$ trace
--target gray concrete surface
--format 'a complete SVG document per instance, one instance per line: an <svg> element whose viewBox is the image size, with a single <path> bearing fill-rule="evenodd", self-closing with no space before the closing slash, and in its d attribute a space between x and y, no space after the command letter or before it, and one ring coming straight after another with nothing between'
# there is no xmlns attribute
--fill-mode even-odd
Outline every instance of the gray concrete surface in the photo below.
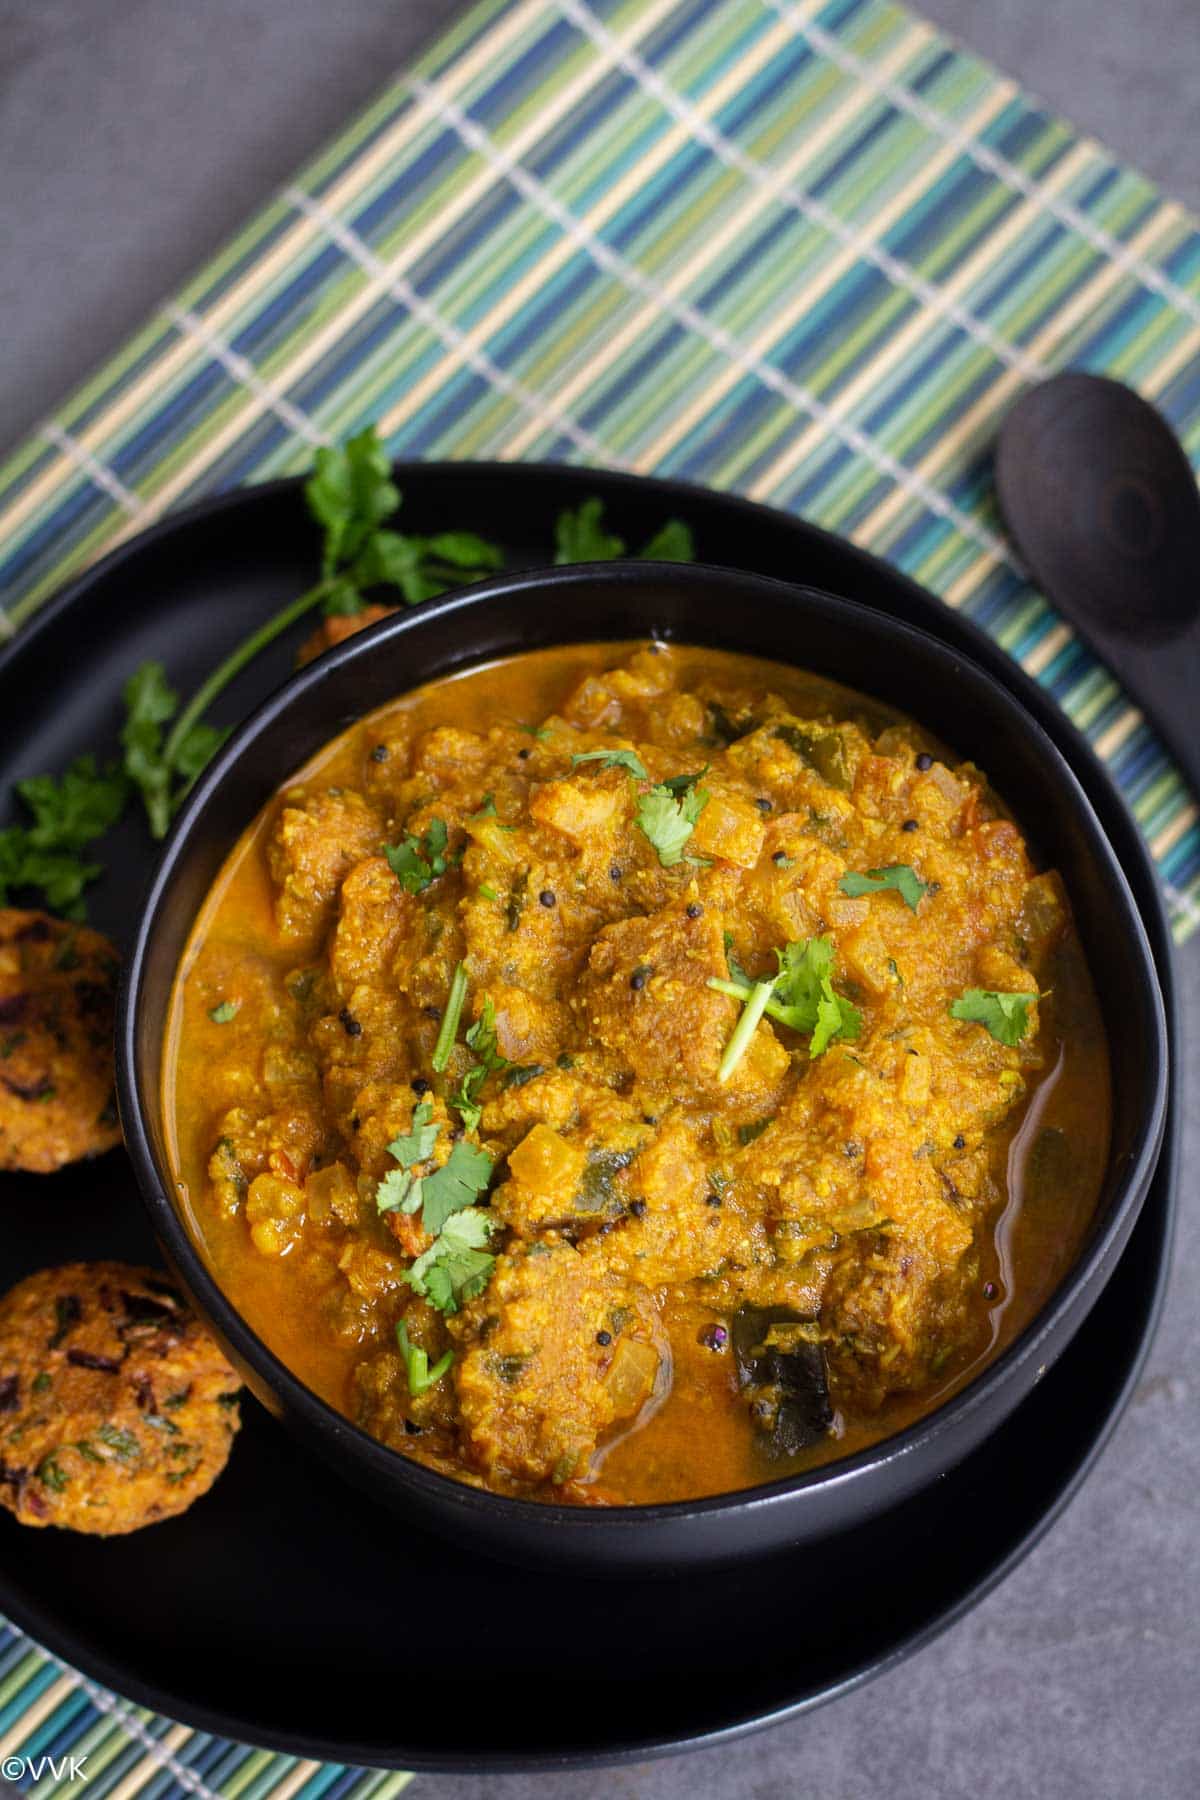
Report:
<svg viewBox="0 0 1200 1800"><path fill-rule="evenodd" d="M1200 1107L1194 1086L1188 1104L1181 1229L1168 1311L1138 1396L1085 1489L1046 1540L1000 1590L930 1647L881 1680L808 1718L721 1750L594 1775L416 1780L413 1800L583 1800L599 1793L641 1800L782 1800L817 1794L825 1800L929 1800L929 1796L1053 1800L1172 1800L1200 1793L1200 1421L1196 1406L1200 1328L1200 1213L1193 1202L1200 1157ZM426 0L0 0L0 444L16 440L410 54L452 9ZM926 0L925 12L1190 203L1200 207L1200 5L1190 0ZM1181 957L1186 1049L1200 1046L1200 943ZM814 1629L797 1602L796 1630Z"/></svg>

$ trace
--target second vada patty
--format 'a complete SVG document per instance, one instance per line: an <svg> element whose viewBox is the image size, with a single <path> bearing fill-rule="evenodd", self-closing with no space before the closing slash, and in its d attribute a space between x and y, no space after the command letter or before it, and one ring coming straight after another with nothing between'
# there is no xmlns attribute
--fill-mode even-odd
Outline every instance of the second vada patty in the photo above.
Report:
<svg viewBox="0 0 1200 1800"><path fill-rule="evenodd" d="M239 1379L202 1323L165 1276L114 1262L46 1269L24 1280L0 1301L0 1504L31 1526L54 1524L98 1535L118 1535L181 1512L209 1488L226 1463L238 1424Z"/></svg>
<svg viewBox="0 0 1200 1800"><path fill-rule="evenodd" d="M113 1014L118 954L98 931L35 911L0 907L0 1168L47 1174L77 1159L98 1155L121 1140L114 1091Z"/></svg>

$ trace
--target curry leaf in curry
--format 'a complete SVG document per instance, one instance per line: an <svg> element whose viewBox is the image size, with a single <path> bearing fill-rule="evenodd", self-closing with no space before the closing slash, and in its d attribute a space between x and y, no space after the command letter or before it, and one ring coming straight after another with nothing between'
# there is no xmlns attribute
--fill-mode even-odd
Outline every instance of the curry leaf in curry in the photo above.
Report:
<svg viewBox="0 0 1200 1800"><path fill-rule="evenodd" d="M399 1320L396 1326L396 1335L399 1348L404 1361L407 1384L410 1395L416 1397L428 1390L450 1369L454 1359L454 1351L448 1348L431 1368L424 1347L410 1343L405 1320Z"/></svg>
<svg viewBox="0 0 1200 1800"><path fill-rule="evenodd" d="M921 900L928 891L927 884L923 883L909 864L895 864L869 870L865 873L849 872L842 877L838 885L841 892L849 897L858 897L884 890L895 890L912 912L916 913Z"/></svg>
<svg viewBox="0 0 1200 1800"><path fill-rule="evenodd" d="M982 1024L996 1040L1009 1047L1014 1047L1024 1039L1030 1027L1029 1008L1036 996L1033 992L1006 992L973 988L967 990L949 1006L949 1012L955 1019Z"/></svg>
<svg viewBox="0 0 1200 1800"><path fill-rule="evenodd" d="M709 799L708 793L702 789L688 786L678 798L667 785L657 785L639 798L635 822L656 851L661 865L667 867L674 866L682 860L685 847Z"/></svg>

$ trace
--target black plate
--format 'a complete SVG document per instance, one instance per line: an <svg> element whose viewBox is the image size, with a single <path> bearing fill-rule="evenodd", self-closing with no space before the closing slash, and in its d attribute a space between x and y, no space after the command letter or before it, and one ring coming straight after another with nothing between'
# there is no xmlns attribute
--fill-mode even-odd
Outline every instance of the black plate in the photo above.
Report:
<svg viewBox="0 0 1200 1800"><path fill-rule="evenodd" d="M87 1674L132 1699L212 1732L330 1761L442 1770L566 1766L705 1744L810 1707L890 1665L962 1613L1022 1557L1066 1503L1110 1433L1138 1376L1158 1314L1169 1257L1178 1135L1174 1099L1162 1163L1132 1240L1100 1301L1068 1350L1009 1422L934 1490L809 1556L798 1551L687 1583L539 1576L450 1550L380 1510L306 1455L252 1402L228 1474L187 1516L126 1540L102 1542L0 1522L0 1604L13 1621ZM247 628L311 580L314 544L291 482L210 501L120 550L56 600L0 659L0 696L8 743L0 783L51 767L115 737L120 681L141 657L158 656L188 689ZM403 469L407 523L423 531L463 525L512 542L515 560L544 561L556 510L596 491L607 497L610 524L636 544L673 512L694 524L701 556L845 593L935 632L1005 679L1070 757L1125 867L1151 934L1175 1035L1170 946L1154 876L1137 831L1091 752L1050 701L987 639L920 589L851 547L777 513L684 487L562 468L457 465ZM123 1152L51 1179L1 1178L9 1228L0 1251L0 1288L38 1267L73 1257L154 1255ZM89 909L96 924L126 943L152 861L138 826L124 826ZM224 698L232 721L287 674L293 645L275 647Z"/></svg>

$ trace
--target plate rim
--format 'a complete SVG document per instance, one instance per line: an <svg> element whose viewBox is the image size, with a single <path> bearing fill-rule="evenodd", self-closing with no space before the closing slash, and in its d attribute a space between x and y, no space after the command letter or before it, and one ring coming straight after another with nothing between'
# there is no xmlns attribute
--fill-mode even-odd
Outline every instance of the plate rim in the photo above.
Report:
<svg viewBox="0 0 1200 1800"><path fill-rule="evenodd" d="M1160 1243L1143 1327L1119 1388L1086 1450L1057 1486L1033 1526L966 1587L956 1600L839 1681L762 1711L746 1712L702 1732L644 1737L629 1745L535 1752L485 1752L471 1757L373 1752L317 1734L282 1733L185 1700L128 1673L58 1619L3 1593L3 1613L14 1626L80 1679L206 1733L269 1750L357 1767L438 1772L509 1772L610 1766L721 1745L804 1714L871 1681L934 1640L995 1589L1049 1532L1085 1482L1124 1413L1155 1339L1169 1281L1176 1219L1179 1146L1178 1057L1170 1056L1167 1126L1158 1168L1135 1232L1152 1221L1147 1208L1162 1194L1153 1221ZM974 621L952 610L908 575L845 538L779 509L687 482L567 463L395 462L398 481L492 478L535 487L547 483L619 493L656 493L675 508L721 508L749 524L758 519L794 533L799 544L821 543L832 555L870 571L876 579L903 588L930 617L923 627L947 641L936 625L945 615L963 647L1031 711L1079 776L1081 764L1123 815L1139 850L1134 889L1159 966L1170 1048L1178 1042L1178 1003L1173 950L1157 870L1117 786L1085 736L1037 683ZM74 576L0 647L0 682L36 640L55 629L95 585L183 530L243 507L300 492L305 476L290 476L210 494L161 518Z"/></svg>

